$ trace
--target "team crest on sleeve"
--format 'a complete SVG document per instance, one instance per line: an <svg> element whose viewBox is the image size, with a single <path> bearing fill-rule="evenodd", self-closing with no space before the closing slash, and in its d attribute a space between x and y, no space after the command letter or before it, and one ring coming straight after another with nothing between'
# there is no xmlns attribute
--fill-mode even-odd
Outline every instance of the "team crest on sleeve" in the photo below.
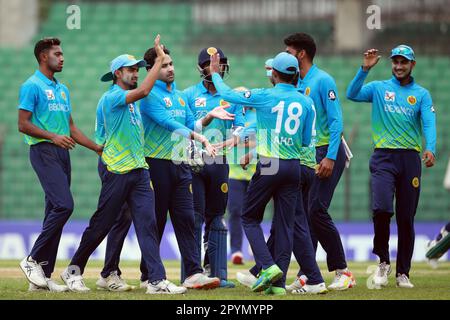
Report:
<svg viewBox="0 0 450 320"><path fill-rule="evenodd" d="M435 109L433 104L431 107L431 112L435 113Z"/></svg>
<svg viewBox="0 0 450 320"><path fill-rule="evenodd" d="M198 98L196 98L195 101L195 107L206 107L206 98L202 97Z"/></svg>
<svg viewBox="0 0 450 320"><path fill-rule="evenodd" d="M311 91L310 87L307 87L305 90L305 95L308 96L309 96Z"/></svg>
<svg viewBox="0 0 450 320"><path fill-rule="evenodd" d="M179 104L183 107L185 107L186 104L184 100L180 97L178 99Z"/></svg>
<svg viewBox="0 0 450 320"><path fill-rule="evenodd" d="M248 99L249 98L251 97L251 91L248 90L244 92L244 97Z"/></svg>
<svg viewBox="0 0 450 320"><path fill-rule="evenodd" d="M129 111L132 113L134 113L134 109L135 111L133 103L130 103L129 106Z"/></svg>
<svg viewBox="0 0 450 320"><path fill-rule="evenodd" d="M329 100L330 100L334 101L336 98L336 94L334 90L329 90L328 92L328 96Z"/></svg>
<svg viewBox="0 0 450 320"><path fill-rule="evenodd" d="M52 90L45 90L46 95L48 100L55 100L55 96Z"/></svg>
<svg viewBox="0 0 450 320"><path fill-rule="evenodd" d="M410 105L415 105L417 101L416 97L412 95L408 96L407 100Z"/></svg>
<svg viewBox="0 0 450 320"><path fill-rule="evenodd" d="M394 102L395 100L395 92L385 91L385 93L384 100L388 102Z"/></svg>
<svg viewBox="0 0 450 320"><path fill-rule="evenodd" d="M166 105L166 107L170 107L172 106L172 102L170 98L168 97L164 97L163 99Z"/></svg>

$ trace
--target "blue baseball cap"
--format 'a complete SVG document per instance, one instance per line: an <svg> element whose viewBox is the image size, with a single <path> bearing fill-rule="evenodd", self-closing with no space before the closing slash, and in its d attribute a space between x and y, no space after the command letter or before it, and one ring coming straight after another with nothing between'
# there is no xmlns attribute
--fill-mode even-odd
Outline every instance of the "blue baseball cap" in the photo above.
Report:
<svg viewBox="0 0 450 320"><path fill-rule="evenodd" d="M407 59L411 61L415 61L415 55L413 50L410 46L404 45L400 45L392 49L390 58L392 58L395 56L402 56Z"/></svg>
<svg viewBox="0 0 450 320"><path fill-rule="evenodd" d="M282 73L289 74L294 74L298 72L299 67L297 58L290 54L286 52L280 52L273 60L272 65L273 69Z"/></svg>
<svg viewBox="0 0 450 320"><path fill-rule="evenodd" d="M211 60L211 56L218 53L221 61L225 60L226 61L227 61L227 57L224 55L223 51L219 48L214 47L211 47L207 48L203 48L200 52L198 56L198 65L201 66L205 63L210 61Z"/></svg>
<svg viewBox="0 0 450 320"><path fill-rule="evenodd" d="M267 77L271 77L272 76L273 60L275 59L271 58L269 60L268 58L265 62L266 73Z"/></svg>
<svg viewBox="0 0 450 320"><path fill-rule="evenodd" d="M138 68L144 67L148 66L145 60L137 60L134 56L127 54L122 54L111 61L110 66L110 70L112 70L101 77L101 81L106 82L113 80L113 76L115 72L115 71L122 67L128 67L136 65L138 66Z"/></svg>

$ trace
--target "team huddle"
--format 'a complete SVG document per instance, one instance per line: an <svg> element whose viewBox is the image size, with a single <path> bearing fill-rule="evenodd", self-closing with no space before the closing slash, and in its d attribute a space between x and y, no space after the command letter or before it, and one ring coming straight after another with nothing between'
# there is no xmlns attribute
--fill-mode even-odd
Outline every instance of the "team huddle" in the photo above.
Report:
<svg viewBox="0 0 450 320"><path fill-rule="evenodd" d="M328 210L341 176L353 156L343 136L343 118L335 80L313 62L316 51L314 39L306 33L295 33L283 39L287 50L266 61L267 76L273 87L260 89L231 88L223 81L230 68L228 58L220 48L211 47L202 49L197 57L200 82L182 91L177 89L173 62L169 49L161 45L159 35L140 61L127 53L111 60L110 69L100 80L113 83L98 101L94 142L78 129L71 116L69 89L54 78L54 73L62 71L64 59L59 38L45 38L36 44L34 52L40 68L19 88L19 128L30 147L30 160L45 193L45 216L42 230L29 255L19 263L29 283L29 291L89 291L82 278L90 256L107 236L107 243L104 267L96 284L98 288L113 291L127 291L135 289L121 277L119 265L121 250L128 231L133 223L141 252L141 287L149 294L184 294L189 289L234 288L235 284L228 279L227 264L228 233L233 263L242 264L242 239L245 232L256 263L248 272L237 272L237 281L253 290L270 295L297 294L322 294L332 290L348 290L357 284L348 267L340 235ZM398 245L395 278L398 287L413 288L409 275L414 245L414 220L420 193L422 135L426 142L422 159L426 167L434 166L436 141L435 113L430 93L415 82L411 74L416 62L412 48L402 44L391 51L393 78L383 81L374 81L364 85L365 78L380 58L376 49L365 51L362 65L347 89L347 98L353 101L372 103L372 135L374 151L370 163L374 240L373 252L380 258L373 279L375 286L386 286L391 269L389 254L390 220L395 212L398 229ZM62 229L75 208L70 188L71 168L69 152L77 143L98 153L98 171L101 187L97 208L82 236L79 246L61 277L65 285L58 284L52 278ZM181 256L181 280L179 286L168 280L159 252L169 212ZM319 242L326 253L328 271L335 273L332 284L326 285L316 260L316 252ZM261 225L267 203L272 200L275 205L269 239L265 239ZM286 276L293 253L299 265L297 277L292 284L286 286ZM146 68L147 74L138 86L139 68ZM223 218L227 209L229 213L229 230Z"/></svg>

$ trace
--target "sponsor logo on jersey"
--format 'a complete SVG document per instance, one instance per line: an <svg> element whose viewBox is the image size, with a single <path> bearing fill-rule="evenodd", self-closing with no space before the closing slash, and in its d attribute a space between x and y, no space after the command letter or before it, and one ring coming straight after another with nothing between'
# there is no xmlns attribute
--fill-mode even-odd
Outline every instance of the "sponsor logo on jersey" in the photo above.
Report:
<svg viewBox="0 0 450 320"><path fill-rule="evenodd" d="M45 90L46 95L48 100L55 100L55 96L52 90Z"/></svg>
<svg viewBox="0 0 450 320"><path fill-rule="evenodd" d="M134 113L134 106L131 102L131 104L129 104L129 111L132 113Z"/></svg>
<svg viewBox="0 0 450 320"><path fill-rule="evenodd" d="M228 106L229 108L230 104L228 102L222 99L219 101L219 105L223 107L227 107Z"/></svg>
<svg viewBox="0 0 450 320"><path fill-rule="evenodd" d="M395 92L385 91L385 93L384 100L390 102L394 102L395 100Z"/></svg>
<svg viewBox="0 0 450 320"><path fill-rule="evenodd" d="M62 99L65 101L67 100L67 99L66 95L64 91L62 91L61 94Z"/></svg>
<svg viewBox="0 0 450 320"><path fill-rule="evenodd" d="M415 105L417 101L416 97L412 95L408 96L407 100L410 105Z"/></svg>
<svg viewBox="0 0 450 320"><path fill-rule="evenodd" d="M249 98L251 97L251 92L247 90L247 91L244 92L244 97L248 99Z"/></svg>
<svg viewBox="0 0 450 320"><path fill-rule="evenodd" d="M179 104L183 107L185 107L186 104L184 100L180 97L178 98Z"/></svg>
<svg viewBox="0 0 450 320"><path fill-rule="evenodd" d="M200 98L196 98L195 101L195 107L206 107L206 98L202 98L204 97Z"/></svg>
<svg viewBox="0 0 450 320"><path fill-rule="evenodd" d="M170 107L172 106L172 102L170 98L168 97L164 97L163 99L166 105L166 107Z"/></svg>

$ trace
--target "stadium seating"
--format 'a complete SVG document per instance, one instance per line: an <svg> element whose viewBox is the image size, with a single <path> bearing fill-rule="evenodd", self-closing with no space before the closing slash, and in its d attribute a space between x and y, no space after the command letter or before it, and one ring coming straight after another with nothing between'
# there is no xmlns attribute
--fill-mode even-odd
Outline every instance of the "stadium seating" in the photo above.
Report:
<svg viewBox="0 0 450 320"><path fill-rule="evenodd" d="M199 81L199 75L196 69L196 54L202 47L222 42L220 36L224 31L218 27L213 30L216 37L216 43L210 43L212 38L201 38L205 27L195 25L191 18L191 7L187 4L124 4L114 5L101 3L83 3L82 10L81 30L67 30L66 25L66 4L58 3L51 6L47 20L43 22L35 40L45 36L56 36L61 39L65 57L64 71L56 76L70 88L75 123L89 136L93 136L97 101L109 85L99 81L99 77L108 70L110 59L125 52L141 57L146 49L151 46L155 35L160 32L163 41L172 52L178 87L183 89ZM17 98L20 85L36 68L32 43L23 49L0 49L0 66L2 73L0 80L0 173L0 218L17 219L42 218L44 206L42 189L28 159L28 149L17 129ZM371 153L370 128L370 105L352 103L345 98L346 88L361 63L361 56L321 56L319 52L316 62L319 66L333 75L336 80L344 115L345 135L355 155L349 170L345 172L334 196L330 212L338 220L350 219L364 221L370 219L369 177L368 164ZM450 148L450 114L444 111L450 104L450 59L445 57L418 56L418 63L414 73L418 82L430 90L438 113L438 161L434 169L423 169L422 195L417 216L418 220L447 219L450 206L450 198L441 185ZM97 174L97 155L79 146L71 152L72 164L72 189L75 200L74 218L79 219L89 218L96 208L100 184ZM266 54L258 55L248 50L244 53L234 52L229 53L231 68L229 82L231 86L264 87L269 86L263 67L264 61L269 58ZM370 73L369 80L390 78L390 65L386 58ZM308 26L308 31L315 32L317 37L325 40L331 31L329 24L322 23ZM240 26L236 25L231 31L227 30L228 38L242 36ZM287 35L292 29L280 27L274 32ZM263 38L268 29L251 28ZM346 201L345 190L350 190L350 195Z"/></svg>

